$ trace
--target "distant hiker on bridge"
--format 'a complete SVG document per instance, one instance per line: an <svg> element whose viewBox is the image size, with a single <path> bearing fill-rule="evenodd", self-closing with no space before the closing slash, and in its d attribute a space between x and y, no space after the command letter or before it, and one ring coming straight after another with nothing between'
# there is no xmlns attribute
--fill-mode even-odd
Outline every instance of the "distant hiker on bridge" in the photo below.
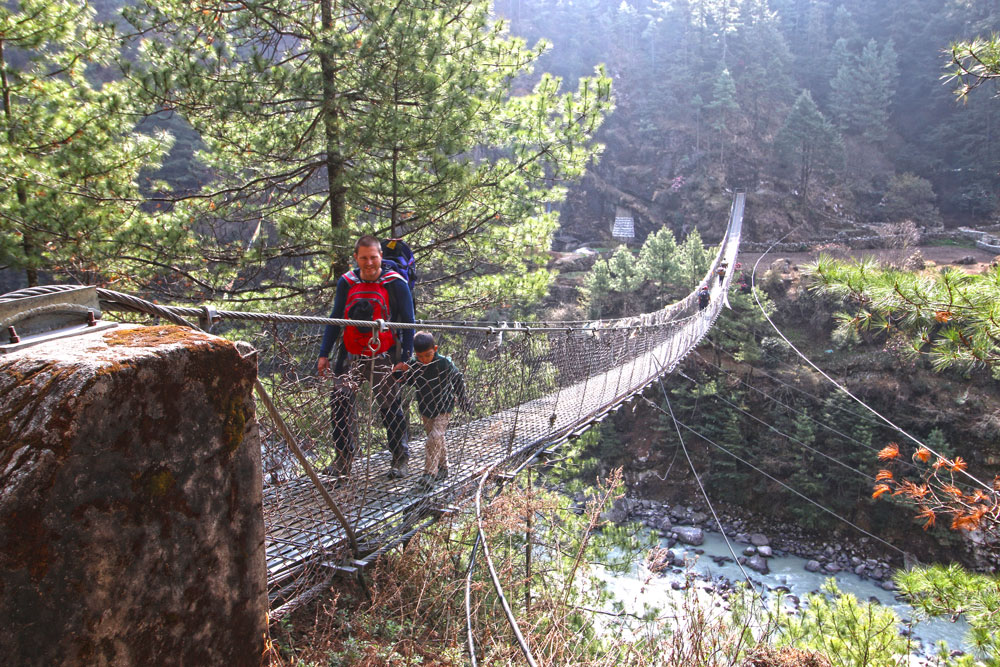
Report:
<svg viewBox="0 0 1000 667"><path fill-rule="evenodd" d="M430 490L436 482L447 478L449 474L445 436L448 424L456 403L467 412L472 412L473 406L466 394L463 376L448 357L437 354L438 347L432 334L424 331L415 334L413 344L416 357L405 364L407 368L400 381L415 387L420 416L426 432L425 459L424 472L415 485L422 490Z"/></svg>
<svg viewBox="0 0 1000 667"><path fill-rule="evenodd" d="M726 268L728 267L728 262L721 262L716 271L716 275L718 276L718 280L720 285L723 283L726 272Z"/></svg>
<svg viewBox="0 0 1000 667"><path fill-rule="evenodd" d="M410 358L413 346L413 329L395 331L346 326L341 337L340 325L326 325L317 362L317 374L324 377L330 370L330 352L340 339L336 366L333 370L336 382L331 395L331 416L333 443L338 456L325 472L341 478L349 474L355 451L355 393L365 380L369 380L387 435L388 447L392 456L389 478L401 478L407 475L409 458L407 424L401 405L401 385L393 379L392 373L408 367L401 361ZM356 242L353 257L358 267L342 275L338 280L331 319L374 320L413 324L414 307L407 281L398 273L383 266L380 242L375 236L364 235Z"/></svg>
<svg viewBox="0 0 1000 667"><path fill-rule="evenodd" d="M698 293L698 299L699 311L704 310L709 304L711 298L708 285L704 285Z"/></svg>

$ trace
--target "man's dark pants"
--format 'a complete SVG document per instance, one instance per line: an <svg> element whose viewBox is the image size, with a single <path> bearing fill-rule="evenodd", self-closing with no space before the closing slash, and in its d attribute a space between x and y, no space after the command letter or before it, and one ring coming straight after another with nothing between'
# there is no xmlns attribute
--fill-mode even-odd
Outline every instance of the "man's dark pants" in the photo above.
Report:
<svg viewBox="0 0 1000 667"><path fill-rule="evenodd" d="M335 385L331 395L331 423L334 446L338 455L338 467L344 473L348 472L356 450L356 391L365 380L370 383L383 425L386 429L388 445L393 464L408 460L408 424L402 409L402 384L396 381L392 373L393 361L388 353L371 359L359 357L347 362L347 370L335 377Z"/></svg>

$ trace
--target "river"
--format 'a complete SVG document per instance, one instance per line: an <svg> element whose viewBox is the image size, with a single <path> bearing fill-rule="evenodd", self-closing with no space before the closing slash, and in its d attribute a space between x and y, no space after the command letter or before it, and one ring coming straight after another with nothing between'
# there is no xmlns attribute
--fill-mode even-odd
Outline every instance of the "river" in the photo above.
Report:
<svg viewBox="0 0 1000 667"><path fill-rule="evenodd" d="M765 575L746 569L756 588L770 591L780 586L787 588L790 594L802 598L808 593L818 591L824 582L832 577L841 591L855 595L861 601L877 600L880 604L893 608L904 622L914 619L914 610L907 604L897 599L894 593L884 590L871 580L862 578L846 570L833 574L808 572L805 568L806 560L791 554L767 558L770 573ZM618 574L602 571L600 577L629 612L642 613L644 605L656 606L662 609L668 601L678 599L682 594L672 588L672 584L685 581L685 574L670 567L662 574L652 576L644 563L636 563L628 573ZM705 532L705 543L697 548L678 544L672 547L673 553L683 553L693 571L701 577L715 579L722 577L733 582L744 581L744 574L735 562L717 564L711 557L733 557L721 534ZM931 619L913 622L911 635L920 642L918 655L933 654L938 641L944 640L951 650L970 651L964 637L969 627L963 619L953 622L948 619ZM733 549L739 555L745 546L734 542ZM667 547L667 540L661 540L661 546Z"/></svg>

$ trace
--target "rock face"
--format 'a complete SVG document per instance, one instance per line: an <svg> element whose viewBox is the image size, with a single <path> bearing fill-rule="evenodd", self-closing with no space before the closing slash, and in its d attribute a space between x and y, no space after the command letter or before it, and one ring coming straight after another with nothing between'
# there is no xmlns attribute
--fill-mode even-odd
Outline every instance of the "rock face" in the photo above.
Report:
<svg viewBox="0 0 1000 667"><path fill-rule="evenodd" d="M0 636L0 655L13 665L196 665L258 665L264 646L267 607L259 441L252 392L256 368L255 357L243 358L231 342L178 327L123 327L42 344L0 357L0 615L6 626Z"/></svg>

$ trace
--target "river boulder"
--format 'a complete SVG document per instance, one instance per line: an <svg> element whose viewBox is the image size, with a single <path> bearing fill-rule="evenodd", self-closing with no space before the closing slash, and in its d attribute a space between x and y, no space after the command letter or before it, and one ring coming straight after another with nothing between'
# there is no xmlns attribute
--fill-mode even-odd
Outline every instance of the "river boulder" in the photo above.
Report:
<svg viewBox="0 0 1000 667"><path fill-rule="evenodd" d="M680 542L689 545L698 546L704 544L704 531L699 528L691 526L677 526L672 529Z"/></svg>
<svg viewBox="0 0 1000 667"><path fill-rule="evenodd" d="M630 508L628 501L624 498L620 498L615 501L610 509L603 513L601 518L606 521L617 524L623 523L628 519Z"/></svg>
<svg viewBox="0 0 1000 667"><path fill-rule="evenodd" d="M806 571L814 573L819 572L822 568L821 564L816 560L808 560L804 567Z"/></svg>
<svg viewBox="0 0 1000 667"><path fill-rule="evenodd" d="M769 566L767 560L759 555L754 555L745 560L745 566L762 574L769 574Z"/></svg>
<svg viewBox="0 0 1000 667"><path fill-rule="evenodd" d="M771 570L768 566L766 560L755 554L747 558L740 556L739 563L742 565L762 574L770 574Z"/></svg>
<svg viewBox="0 0 1000 667"><path fill-rule="evenodd" d="M769 546L769 539L764 535L760 533L754 533L749 536L751 544L757 547L765 546Z"/></svg>

